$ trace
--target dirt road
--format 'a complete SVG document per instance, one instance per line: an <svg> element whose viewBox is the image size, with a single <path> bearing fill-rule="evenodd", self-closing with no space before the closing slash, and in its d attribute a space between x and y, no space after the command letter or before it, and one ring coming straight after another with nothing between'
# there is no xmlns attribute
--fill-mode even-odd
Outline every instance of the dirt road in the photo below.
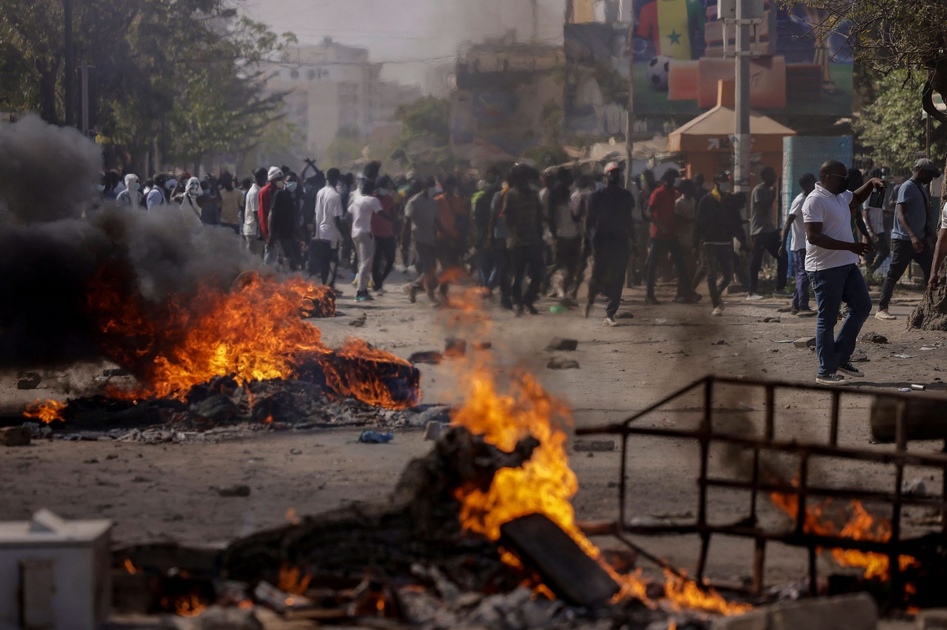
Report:
<svg viewBox="0 0 947 630"><path fill-rule="evenodd" d="M24 519L43 506L69 518L110 518L116 522L115 538L123 543L169 539L191 544L221 543L256 530L284 523L293 514L313 514L354 501L383 501L406 461L430 449L420 430L400 430L390 445L357 444L357 429L281 433L262 431L238 440L153 446L111 441L84 442L44 441L22 448L0 448L0 520ZM576 426L589 427L619 420L709 372L812 383L816 370L815 353L784 342L814 334L815 320L775 312L786 299L745 302L742 295L730 297L723 317L711 317L709 304L683 305L670 303L672 287L663 287L666 304L644 307L642 290L627 290L623 310L634 314L614 328L602 326L602 306L587 320L576 311L551 314L547 300L541 315L516 318L510 313L491 306L492 325L488 335L504 368L522 365L537 374L547 389L572 404ZM396 289L365 306L340 297L341 317L316 322L330 346L355 335L405 358L415 351L443 349L446 314L420 303L413 305ZM889 344L860 343L866 377L857 383L868 390L890 390L917 382L941 390L947 337L934 333L904 330L903 318L913 305L910 294L900 294L890 309L901 318L893 323L870 319L863 330L887 336ZM664 519L693 510L695 449L681 442L653 441L637 446L631 480L637 489L631 505L641 517ZM581 484L574 506L581 521L616 518L619 453L573 453L572 464ZM14 374L0 375L0 396L5 407L41 397L60 397L88 385L103 366L95 365L48 372L40 390L20 391L13 387ZM809 435L824 428L830 399L809 400L791 397L777 401L785 418L778 428L794 435ZM449 363L421 366L424 402L455 403L462 397L464 376ZM742 579L749 575L752 544L732 541L712 551L711 567L717 576ZM694 567L696 544L665 539L645 541L649 549L679 565ZM774 581L804 577L804 553L776 550L771 556ZM841 440L867 446L866 404L845 409ZM553 336L577 338L577 351L552 353L543 349ZM580 369L552 370L544 367L553 353L577 360ZM855 468L844 473L880 483L891 480L889 472ZM221 497L216 488L246 483L251 489L250 497ZM725 515L742 505L734 498L721 498L717 504ZM751 397L733 402L754 410L762 409L760 400ZM363 310L368 314L364 328L348 326ZM656 416L655 422L671 422L678 414ZM928 481L939 489L939 477Z"/></svg>

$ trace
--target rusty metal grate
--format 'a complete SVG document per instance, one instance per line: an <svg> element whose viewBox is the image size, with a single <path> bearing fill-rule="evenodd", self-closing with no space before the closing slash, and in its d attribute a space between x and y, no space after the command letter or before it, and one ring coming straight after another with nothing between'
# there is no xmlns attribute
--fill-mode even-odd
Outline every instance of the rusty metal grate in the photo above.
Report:
<svg viewBox="0 0 947 630"><path fill-rule="evenodd" d="M622 438L617 522L583 524L588 534L611 534L663 568L673 570L667 563L643 549L630 536L697 535L700 540L700 551L695 573L698 583L704 582L710 544L713 534L753 539L753 593L763 592L767 543L775 542L808 549L809 590L815 594L817 586L817 559L820 549L827 548L872 552L888 556L891 587L903 602L905 585L900 568L899 557L917 550L917 542L903 538L902 509L912 504L941 510L942 521L939 534L947 534L947 438L940 452L908 452L908 413L914 394L868 392L852 388L837 388L752 379L707 376L647 407L620 423L575 430L577 435L611 434ZM696 517L691 521L669 524L635 524L627 506L628 488L634 469L634 439L643 436L697 441L700 452ZM807 502L824 498L868 501L890 507L890 537L885 541L822 535L805 530ZM842 401L849 398L865 400L888 399L896 404L895 439L891 447L859 448L838 445ZM828 433L824 439L802 441L777 439L776 392L793 391L831 397ZM894 486L892 491L869 491L851 486L831 487L819 484L810 473L810 461L816 457L882 464L894 466ZM752 390L765 396L762 437L750 437L725 432L715 425L718 413L713 403L721 387ZM752 456L752 470L749 480L710 475L708 463L712 444L730 444L747 450ZM693 395L703 396L698 426L692 429L642 425L642 421L672 402ZM708 521L708 491L716 487L749 492L748 512L728 524L715 524ZM759 525L759 496L775 492L798 497L798 506L791 527L772 528ZM906 466L942 471L944 480L938 493L906 494L903 490ZM799 458L794 481L768 479L762 472L761 459L769 453L785 453ZM947 422L947 402L945 398L945 418Z"/></svg>

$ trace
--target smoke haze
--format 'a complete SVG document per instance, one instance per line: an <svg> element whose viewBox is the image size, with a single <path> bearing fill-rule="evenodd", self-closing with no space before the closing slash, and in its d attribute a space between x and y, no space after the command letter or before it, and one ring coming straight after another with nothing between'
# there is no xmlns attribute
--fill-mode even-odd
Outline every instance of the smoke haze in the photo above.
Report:
<svg viewBox="0 0 947 630"><path fill-rule="evenodd" d="M29 367L100 358L98 347L99 332L87 316L88 285L105 269L118 270L130 280L127 287L115 287L130 297L139 295L152 304L164 304L172 293L181 301L195 294L201 285L226 288L242 271L259 266L259 262L248 254L233 232L224 228L194 225L183 220L173 204L166 212L116 207L108 200L101 209L93 209L94 185L101 177L101 152L97 146L73 130L53 127L32 116L13 124L0 127L0 158L5 167L0 173L0 367ZM83 210L88 218L80 220Z"/></svg>

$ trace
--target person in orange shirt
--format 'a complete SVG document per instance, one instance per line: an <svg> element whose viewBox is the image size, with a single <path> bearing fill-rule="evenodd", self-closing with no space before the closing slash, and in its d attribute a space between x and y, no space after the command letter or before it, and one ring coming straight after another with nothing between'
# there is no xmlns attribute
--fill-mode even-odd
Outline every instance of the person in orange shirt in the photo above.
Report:
<svg viewBox="0 0 947 630"><path fill-rule="evenodd" d="M459 195L459 180L454 176L447 176L443 182L444 193L435 198L438 207L436 224L437 244L437 257L441 267L442 277L438 288L442 298L446 298L451 280L464 272L463 261L469 247L471 213L469 200Z"/></svg>

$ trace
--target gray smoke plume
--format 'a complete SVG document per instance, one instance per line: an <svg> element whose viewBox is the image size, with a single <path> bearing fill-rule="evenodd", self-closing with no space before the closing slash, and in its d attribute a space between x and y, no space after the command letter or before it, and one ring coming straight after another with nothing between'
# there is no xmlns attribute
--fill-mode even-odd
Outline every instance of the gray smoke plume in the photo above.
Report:
<svg viewBox="0 0 947 630"><path fill-rule="evenodd" d="M12 124L0 125L0 186L0 223L29 223L46 222L64 218L77 218L92 195L100 176L102 157L101 149L74 129L49 125L33 114Z"/></svg>
<svg viewBox="0 0 947 630"><path fill-rule="evenodd" d="M156 212L116 207L106 200L102 208L94 208L93 199L101 168L100 148L73 130L52 127L34 117L0 127L0 227L0 367L23 367L49 365L99 357L99 331L88 316L89 285L107 269L128 281L114 288L122 299L143 299L146 303L163 304L173 292L176 299L185 302L201 285L227 288L241 272L258 266L259 262L250 256L232 231L219 227L196 226L183 220L176 207Z"/></svg>

